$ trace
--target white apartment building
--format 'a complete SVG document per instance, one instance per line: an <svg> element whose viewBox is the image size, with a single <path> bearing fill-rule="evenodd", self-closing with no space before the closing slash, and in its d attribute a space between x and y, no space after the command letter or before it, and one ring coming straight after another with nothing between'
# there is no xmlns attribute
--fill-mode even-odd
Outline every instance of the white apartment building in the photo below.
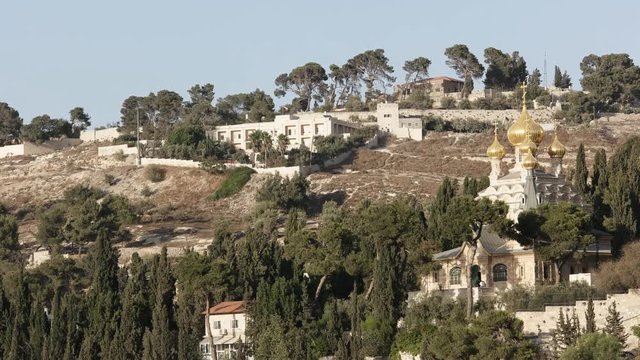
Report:
<svg viewBox="0 0 640 360"><path fill-rule="evenodd" d="M354 130L360 127L359 124L338 119L328 115L320 113L311 113L300 113L293 115L277 115L273 122L246 123L230 125L219 126L207 133L209 137L219 141L226 141L231 142L238 148L245 150L250 150L250 135L257 130L265 131L271 135L275 146L278 135L285 134L289 139L289 149L296 148L304 145L313 151L313 138L317 136L340 135L349 134Z"/></svg>
<svg viewBox="0 0 640 360"><path fill-rule="evenodd" d="M245 335L246 323L246 303L243 301L226 301L218 304L210 308L207 314L206 310L201 314L205 315L205 335L203 339L200 343L200 350L204 360L212 360L212 351L209 340L208 331L210 327L213 341L218 360L231 359L238 350L240 343L246 344L247 340ZM206 325L208 320L209 326Z"/></svg>

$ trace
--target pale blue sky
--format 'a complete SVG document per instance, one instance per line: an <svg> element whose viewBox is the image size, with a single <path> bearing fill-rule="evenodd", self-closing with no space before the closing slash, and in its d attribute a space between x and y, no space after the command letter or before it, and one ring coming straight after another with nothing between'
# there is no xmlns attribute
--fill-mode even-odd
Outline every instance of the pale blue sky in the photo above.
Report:
<svg viewBox="0 0 640 360"><path fill-rule="evenodd" d="M580 76L579 63L585 55L625 52L640 64L640 43L637 39L640 5L633 1L612 0L604 1L485 1L469 0L447 1L348 1L344 0L308 1L205 1L121 0L99 1L1 0L0 5L0 101L10 103L28 123L34 116L46 113L54 117L67 117L71 107L82 106L92 117L95 126L118 120L121 102L130 95L143 95L163 89L174 90L187 99L187 89L197 83L214 83L217 97L261 88L272 95L273 81L278 74L310 61L318 62L327 68L332 63L341 64L354 55L368 49L383 48L394 66L399 79L404 77L401 68L404 61L419 56L425 56L432 60L431 75L455 75L445 64L444 49L456 43L466 43L482 62L483 49L491 46L508 52L519 50L530 70L537 67L542 71L545 50L547 54L548 78L552 82L554 64L568 70L576 85Z"/></svg>

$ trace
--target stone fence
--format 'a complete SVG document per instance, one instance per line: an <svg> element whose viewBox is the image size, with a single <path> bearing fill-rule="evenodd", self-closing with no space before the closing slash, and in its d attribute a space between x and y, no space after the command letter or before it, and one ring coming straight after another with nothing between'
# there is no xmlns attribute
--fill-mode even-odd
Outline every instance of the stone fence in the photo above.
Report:
<svg viewBox="0 0 640 360"><path fill-rule="evenodd" d="M201 163L196 161L190 160L173 159L159 158L144 158L140 158L142 166L155 165L192 168L199 168Z"/></svg>
<svg viewBox="0 0 640 360"><path fill-rule="evenodd" d="M124 155L133 155L137 154L137 148L134 146L130 147L126 144L119 144L121 145L102 146L98 148L98 156L110 156L120 152Z"/></svg>
<svg viewBox="0 0 640 360"><path fill-rule="evenodd" d="M34 156L48 154L69 146L75 146L81 143L81 140L77 139L68 139L64 139L56 140L52 140L39 144L28 142L22 143L24 144L10 145L0 147L0 158L15 156Z"/></svg>
<svg viewBox="0 0 640 360"><path fill-rule="evenodd" d="M112 128L107 128L98 130L92 129L85 130L80 133L80 139L85 142L104 141L109 141L114 139L120 136L120 133L118 132L118 128L114 127Z"/></svg>
<svg viewBox="0 0 640 360"><path fill-rule="evenodd" d="M606 300L594 300L595 321L598 328L601 329L605 326L609 306L616 302L617 312L620 312L625 331L629 336L626 343L628 350L636 347L638 343L638 338L634 336L631 328L636 325L640 325L640 289L631 289L628 293L622 294L608 294ZM516 317L522 320L524 324L523 331L529 335L538 335L544 348L551 345L543 340L550 339L551 332L556 328L556 324L559 312L562 311L566 316L571 317L574 311L583 327L586 322L585 315L588 301L578 301L572 306L546 306L544 311L519 311L515 313Z"/></svg>

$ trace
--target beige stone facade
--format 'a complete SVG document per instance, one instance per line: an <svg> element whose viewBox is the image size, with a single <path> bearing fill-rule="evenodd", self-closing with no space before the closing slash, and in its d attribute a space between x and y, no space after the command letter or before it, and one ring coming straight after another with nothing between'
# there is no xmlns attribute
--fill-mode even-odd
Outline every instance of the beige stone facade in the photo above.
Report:
<svg viewBox="0 0 640 360"><path fill-rule="evenodd" d="M289 138L289 148L297 148L304 145L313 151L313 138L317 136L340 135L350 134L354 130L360 127L360 125L352 122L337 119L337 118L321 113L299 113L295 115L280 115L276 116L274 121L270 122L247 123L219 126L207 133L208 136L219 141L227 141L233 143L235 147L245 150L250 150L250 135L257 130L265 131L271 135L275 145L278 135L283 134Z"/></svg>

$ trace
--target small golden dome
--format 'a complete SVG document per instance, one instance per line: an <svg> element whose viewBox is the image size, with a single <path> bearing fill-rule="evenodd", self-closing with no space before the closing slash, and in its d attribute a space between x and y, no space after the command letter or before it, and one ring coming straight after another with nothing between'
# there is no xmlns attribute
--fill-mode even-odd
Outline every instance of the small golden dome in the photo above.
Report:
<svg viewBox="0 0 640 360"><path fill-rule="evenodd" d="M538 145L543 141L544 135L544 130L529 114L526 105L526 86L523 82L521 88L523 91L522 106L522 110L520 115L516 121L512 124L507 133L509 141L513 146L518 146L524 141L527 136L527 129L530 134L531 140Z"/></svg>
<svg viewBox="0 0 640 360"><path fill-rule="evenodd" d="M548 153L551 158L561 158L565 155L566 151L566 149L564 145L559 141L557 136L557 132L554 133L554 138L552 143L549 147L548 149Z"/></svg>
<svg viewBox="0 0 640 360"><path fill-rule="evenodd" d="M523 159L523 160L522 164L524 168L528 170L532 170L536 168L538 163L532 152L529 150Z"/></svg>
<svg viewBox="0 0 640 360"><path fill-rule="evenodd" d="M493 142L488 148L486 152L487 156L492 159L497 159L501 160L506 154L505 148L502 145L499 141L497 135L497 128L495 128L494 131L494 138Z"/></svg>
<svg viewBox="0 0 640 360"><path fill-rule="evenodd" d="M526 137L525 140L518 146L518 150L519 148L521 154L525 154L530 151L531 153L535 154L537 150L537 146L534 141L533 142L529 133Z"/></svg>

